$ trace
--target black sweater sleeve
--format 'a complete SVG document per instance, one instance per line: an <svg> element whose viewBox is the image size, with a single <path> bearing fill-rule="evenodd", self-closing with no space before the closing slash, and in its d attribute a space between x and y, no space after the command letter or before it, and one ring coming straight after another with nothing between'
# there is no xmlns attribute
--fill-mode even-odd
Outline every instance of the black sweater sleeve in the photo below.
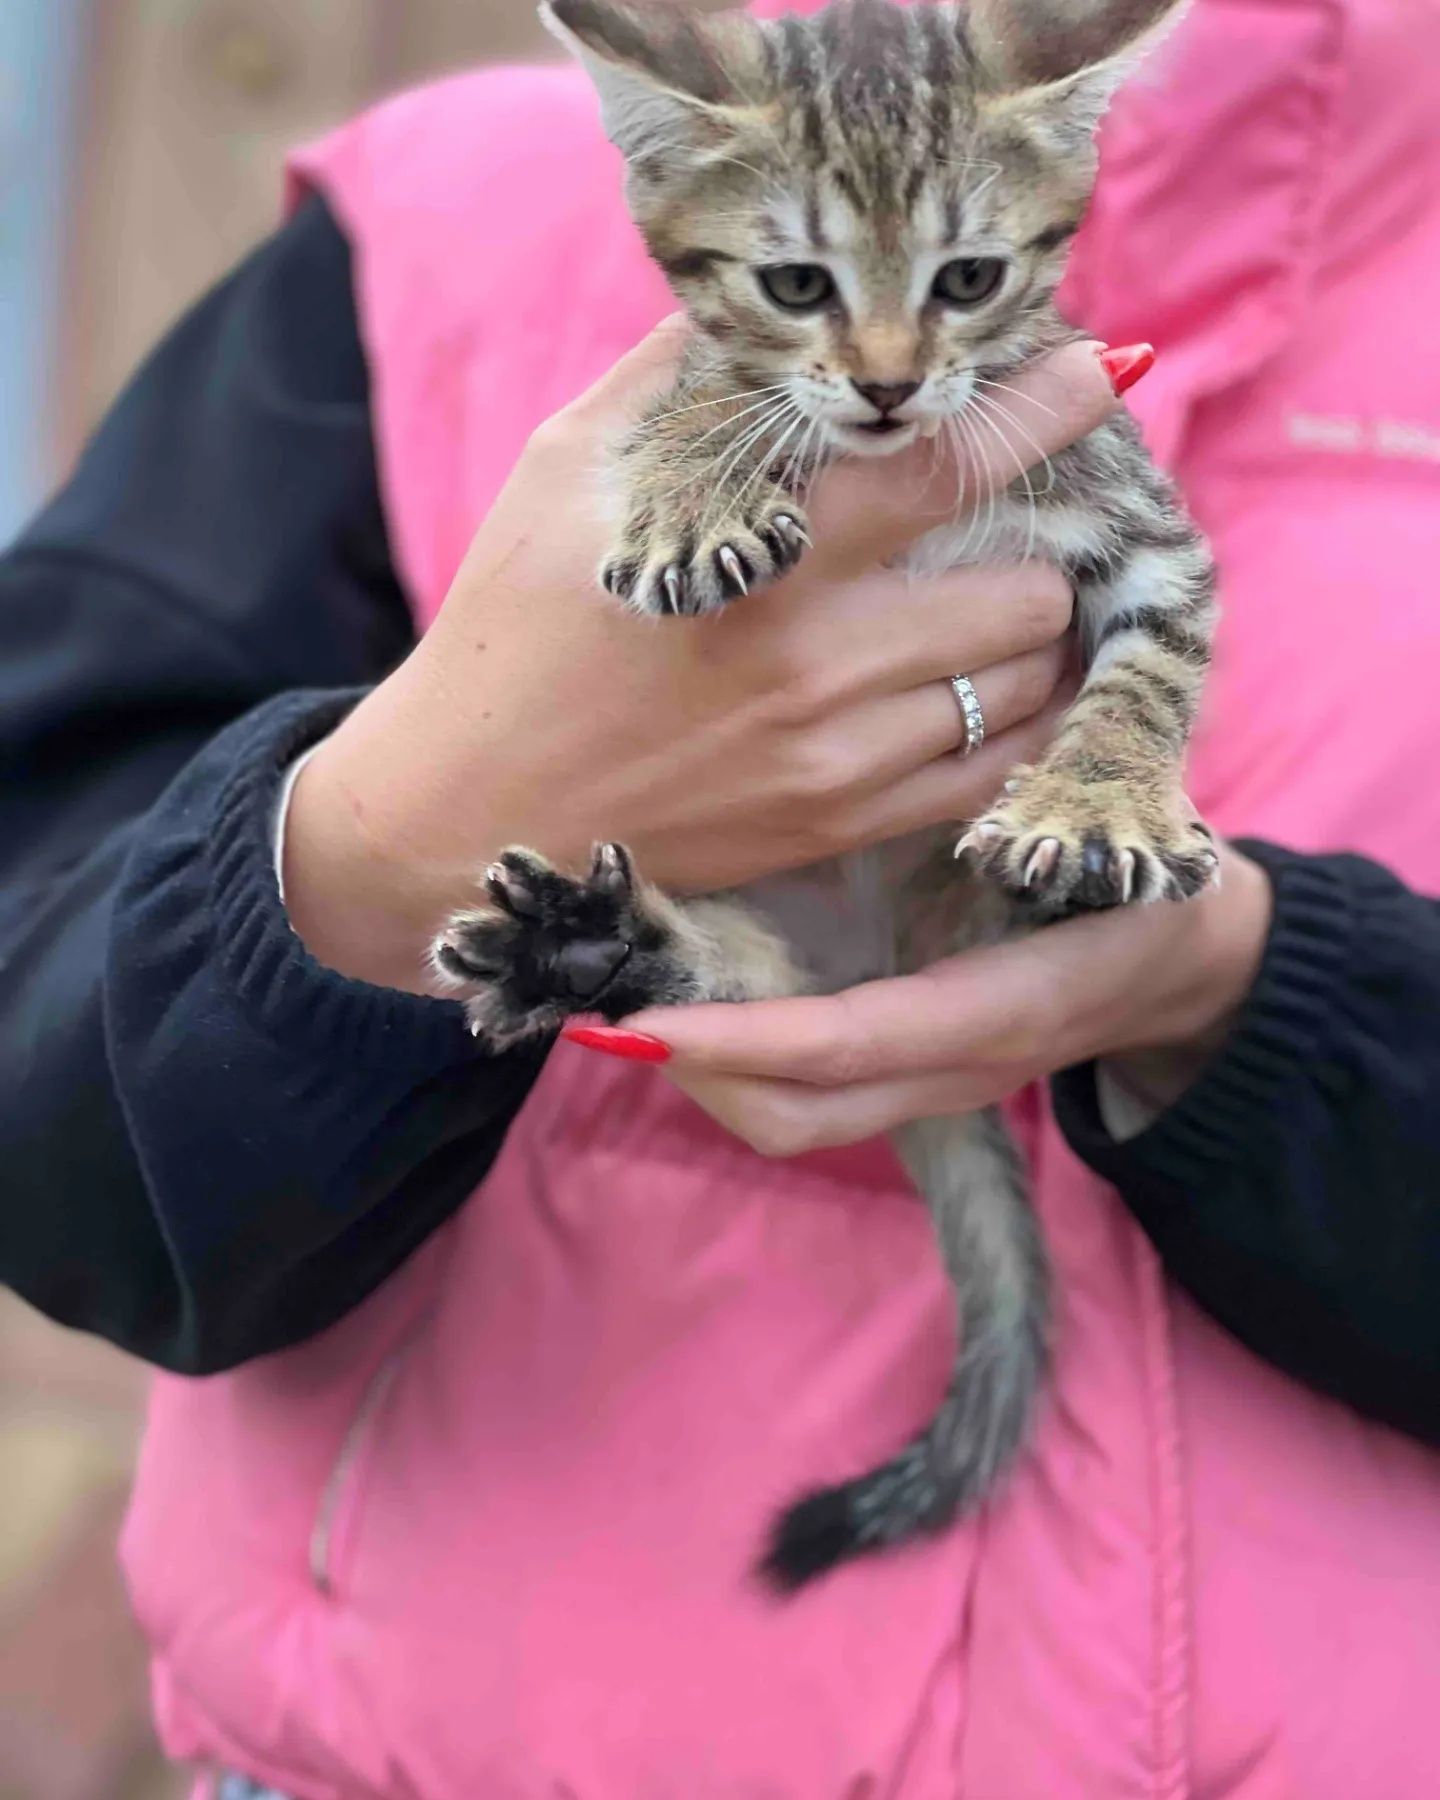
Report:
<svg viewBox="0 0 1440 1800"><path fill-rule="evenodd" d="M1179 1283L1252 1350L1320 1390L1430 1443L1440 1444L1440 905L1415 895L1377 866L1354 857L1304 857L1258 843L1241 846L1268 869L1275 892L1274 924L1257 982L1225 1048L1174 1108L1135 1138L1116 1144L1097 1112L1093 1066L1068 1072L1054 1084L1058 1117L1074 1150L1119 1190Z"/></svg>
<svg viewBox="0 0 1440 1800"><path fill-rule="evenodd" d="M485 1063L464 1031L458 1007L355 985L316 966L289 930L275 885L269 825L283 767L409 648L411 627L386 546L346 240L316 200L181 322L120 399L65 489L0 561L0 1256L0 1278L54 1318L100 1333L153 1362L192 1373L216 1370L312 1334L358 1302L456 1206L487 1166L534 1072L527 1058Z"/></svg>

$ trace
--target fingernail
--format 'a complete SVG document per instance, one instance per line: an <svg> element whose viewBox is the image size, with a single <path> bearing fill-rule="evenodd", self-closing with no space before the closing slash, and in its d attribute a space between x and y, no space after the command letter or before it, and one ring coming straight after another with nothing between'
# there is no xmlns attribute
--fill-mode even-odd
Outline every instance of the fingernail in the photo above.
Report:
<svg viewBox="0 0 1440 1800"><path fill-rule="evenodd" d="M672 1056L671 1048L661 1040L647 1034L604 1025L600 1026L569 1024L562 1029L561 1035L565 1040L581 1047L623 1059L654 1064L666 1063Z"/></svg>
<svg viewBox="0 0 1440 1800"><path fill-rule="evenodd" d="M1153 347L1147 343L1104 350L1099 357L1117 395L1122 395L1140 381L1154 365L1157 356Z"/></svg>

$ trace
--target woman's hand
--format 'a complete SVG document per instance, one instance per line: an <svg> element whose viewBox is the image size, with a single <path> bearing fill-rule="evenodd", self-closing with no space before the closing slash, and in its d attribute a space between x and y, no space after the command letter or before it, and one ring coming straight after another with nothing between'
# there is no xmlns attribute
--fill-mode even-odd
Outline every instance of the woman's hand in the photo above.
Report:
<svg viewBox="0 0 1440 1800"><path fill-rule="evenodd" d="M670 1047L667 1073L723 1124L763 1153L780 1156L859 1141L913 1119L962 1113L1000 1101L1034 1080L1097 1057L1115 1057L1116 1071L1152 1108L1172 1103L1217 1047L1255 978L1268 930L1271 900L1266 874L1232 849L1222 851L1222 886L1192 901L1127 908L1056 925L1023 940L958 956L911 976L868 984L834 996L648 1011L626 1021L615 1043L638 1031Z"/></svg>
<svg viewBox="0 0 1440 1800"><path fill-rule="evenodd" d="M448 915L471 900L478 871L506 844L528 844L564 866L583 864L595 839L625 841L650 879L677 892L714 890L984 808L1013 763L1033 757L1054 727L1054 693L1066 667L1071 595L1057 572L1039 565L914 577L885 568L915 536L957 514L957 494L1012 480L1016 466L1089 432L1116 404L1094 345L1073 344L1027 372L1016 385L1035 402L1013 444L993 443L993 467L958 469L945 448L926 444L891 460L834 466L820 481L811 509L816 546L788 579L710 619L653 621L627 615L598 590L595 573L608 537L602 475L608 445L673 373L684 327L670 322L535 435L476 538L437 621L408 661L368 697L311 758L295 787L284 852L287 902L293 924L317 958L346 974L418 991L425 987L424 949ZM963 726L946 677L969 673L985 710L989 741L972 759L956 757Z"/></svg>

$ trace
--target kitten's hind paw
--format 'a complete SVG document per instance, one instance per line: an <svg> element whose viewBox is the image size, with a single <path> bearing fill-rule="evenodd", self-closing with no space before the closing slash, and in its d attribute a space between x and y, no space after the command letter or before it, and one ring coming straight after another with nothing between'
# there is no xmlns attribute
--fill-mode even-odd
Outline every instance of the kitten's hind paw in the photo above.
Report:
<svg viewBox="0 0 1440 1800"><path fill-rule="evenodd" d="M650 509L628 527L623 542L601 569L601 585L633 610L656 616L698 616L718 611L732 601L780 577L792 569L811 542L806 517L792 498L775 489L767 489L737 515L733 511L709 527Z"/></svg>
<svg viewBox="0 0 1440 1800"><path fill-rule="evenodd" d="M446 987L464 995L471 1031L496 1049L554 1034L571 1015L595 1012L614 1019L671 995L665 981L669 932L647 909L638 891L628 853L618 844L597 845L588 877L581 881L554 870L545 859L525 849L508 849L481 878L488 903L453 919L431 948L431 964Z"/></svg>

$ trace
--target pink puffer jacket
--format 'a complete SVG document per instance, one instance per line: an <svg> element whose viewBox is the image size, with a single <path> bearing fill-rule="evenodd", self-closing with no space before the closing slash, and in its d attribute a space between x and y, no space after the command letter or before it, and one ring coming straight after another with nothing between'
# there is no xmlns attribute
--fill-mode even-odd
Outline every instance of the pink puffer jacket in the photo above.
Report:
<svg viewBox="0 0 1440 1800"><path fill-rule="evenodd" d="M378 1294L319 1341L219 1380L160 1382L124 1553L138 1609L154 1647L159 1723L174 1755L243 1769L305 1800L1433 1800L1440 1786L1440 1461L1262 1368L1171 1289L1123 1207L1075 1164L1034 1099L1028 1143L1059 1278L1058 1366L1032 1455L984 1521L776 1605L745 1578L772 1503L817 1476L867 1465L929 1413L949 1360L947 1305L926 1222L883 1145L770 1165L728 1139L652 1072L557 1050L481 1193ZM1227 615L1193 775L1196 798L1221 828L1374 853L1426 888L1440 890L1440 790L1433 671L1440 663L1440 356L1440 10L1429 0L1206 0L1123 100L1108 132L1106 175L1071 286L1076 316L1110 342L1156 341L1160 364L1135 397L1158 454L1178 472L1223 561ZM477 73L390 103L297 160L298 179L326 192L355 242L393 538L421 624L433 616L471 535L532 428L630 346L671 305L628 223L586 83L569 69Z"/></svg>

